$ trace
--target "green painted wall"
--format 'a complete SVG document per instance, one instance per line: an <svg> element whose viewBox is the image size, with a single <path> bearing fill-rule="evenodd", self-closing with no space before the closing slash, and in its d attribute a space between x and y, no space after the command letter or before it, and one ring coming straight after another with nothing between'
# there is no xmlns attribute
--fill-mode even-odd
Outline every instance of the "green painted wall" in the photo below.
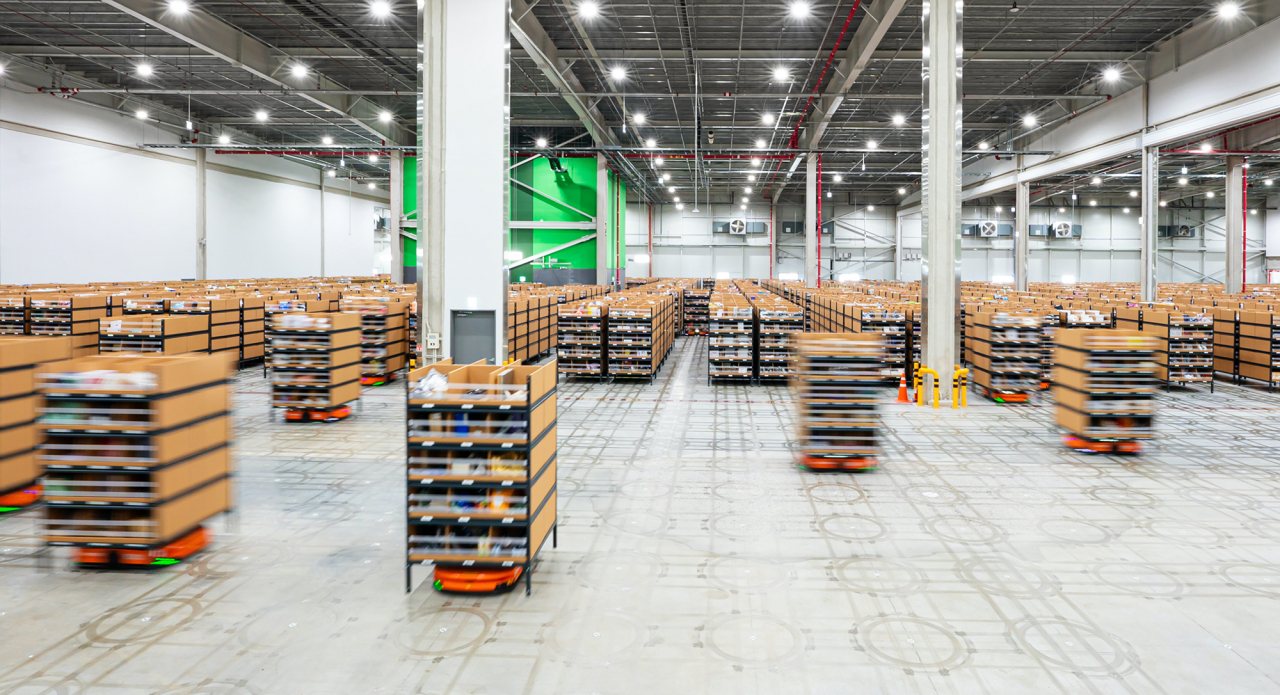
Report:
<svg viewBox="0 0 1280 695"><path fill-rule="evenodd" d="M548 160L541 158L513 169L511 177L547 195L536 194L523 187L512 184L510 194L510 212L512 220L575 222L587 221L596 214L596 158L560 158L564 172L553 171ZM625 215L626 183L610 171L607 219L608 266L613 267L615 260L625 268ZM587 234L589 230L522 229L513 226L510 232L510 248L527 256L564 244ZM591 269L596 268L596 241L591 240L557 253L555 267ZM417 219L417 162L415 157L405 157L404 176L404 208L409 219ZM403 249L405 261L412 265L416 258L416 242L405 238ZM522 272L531 277L533 264L512 269L517 276Z"/></svg>

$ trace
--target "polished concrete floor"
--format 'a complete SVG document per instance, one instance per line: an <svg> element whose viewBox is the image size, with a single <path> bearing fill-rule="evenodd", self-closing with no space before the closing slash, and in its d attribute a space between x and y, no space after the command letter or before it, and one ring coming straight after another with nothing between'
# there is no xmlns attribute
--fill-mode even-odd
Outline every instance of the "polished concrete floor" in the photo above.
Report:
<svg viewBox="0 0 1280 695"><path fill-rule="evenodd" d="M1228 385L1161 396L1160 443L1138 458L1093 457L1067 452L1057 440L1048 405L999 407L974 399L966 411L886 405L886 464L868 474L811 474L792 467L789 449L793 405L784 387L706 386L704 338L682 338L655 383L560 384L560 548L544 551L530 595L464 598L438 594L426 583L404 594L403 385L370 389L358 417L335 425L270 422L260 370L240 373L237 400L239 518L216 521L214 549L190 562L148 573L76 571L59 555L51 573L37 570L34 511L0 520L0 693L209 695L358 693L509 694L1061 693L1280 693L1280 395Z"/></svg>

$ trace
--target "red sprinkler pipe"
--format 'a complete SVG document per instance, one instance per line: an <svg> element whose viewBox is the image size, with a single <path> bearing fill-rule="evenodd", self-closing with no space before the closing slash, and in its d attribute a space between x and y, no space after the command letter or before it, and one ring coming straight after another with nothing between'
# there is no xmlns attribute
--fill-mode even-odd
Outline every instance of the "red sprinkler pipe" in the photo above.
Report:
<svg viewBox="0 0 1280 695"><path fill-rule="evenodd" d="M822 185L822 160L821 153L817 154L817 208L816 213L817 231L817 259L818 267L817 287L821 288L823 279L822 272L821 236L822 230L822 202L823 198Z"/></svg>
<svg viewBox="0 0 1280 695"><path fill-rule="evenodd" d="M854 4L849 13L843 25L837 40L831 50L817 81L814 86L814 92L820 89L824 78L833 61L856 11L860 5L861 0L855 0ZM815 96L811 93L790 137L789 147L795 149L798 145L798 134L800 127L804 121Z"/></svg>
<svg viewBox="0 0 1280 695"><path fill-rule="evenodd" d="M1247 201L1248 181L1248 161L1246 157L1245 165L1242 169L1242 247L1241 290L1242 295L1246 292L1247 264L1247 229L1248 207Z"/></svg>

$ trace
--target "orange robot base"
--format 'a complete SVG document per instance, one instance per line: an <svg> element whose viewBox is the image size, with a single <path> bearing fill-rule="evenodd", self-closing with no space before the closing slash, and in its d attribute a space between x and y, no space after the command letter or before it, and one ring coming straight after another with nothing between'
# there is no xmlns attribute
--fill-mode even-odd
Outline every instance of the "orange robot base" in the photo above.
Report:
<svg viewBox="0 0 1280 695"><path fill-rule="evenodd" d="M516 586L524 571L522 567L501 570L483 569L461 569L447 568L436 566L433 573L433 587L438 591L464 593L492 593L510 590Z"/></svg>
<svg viewBox="0 0 1280 695"><path fill-rule="evenodd" d="M1063 439L1064 444L1073 450L1097 453L1119 453L1136 454L1141 452L1142 446L1140 442L1134 441L1107 441L1086 439L1067 434Z"/></svg>
<svg viewBox="0 0 1280 695"><path fill-rule="evenodd" d="M22 487L0 496L0 513L5 513L18 511L39 501L42 495L42 486L37 484Z"/></svg>
<svg viewBox="0 0 1280 695"><path fill-rule="evenodd" d="M137 568L144 567L165 566L179 563L206 548L213 541L213 534L203 527L199 527L190 533L164 546L154 549L108 548L76 548L72 559L81 565L96 566L104 566L113 565Z"/></svg>
<svg viewBox="0 0 1280 695"><path fill-rule="evenodd" d="M332 422L347 418L351 413L350 407L345 405L330 409L287 409L284 416L286 421L302 422L313 421Z"/></svg>

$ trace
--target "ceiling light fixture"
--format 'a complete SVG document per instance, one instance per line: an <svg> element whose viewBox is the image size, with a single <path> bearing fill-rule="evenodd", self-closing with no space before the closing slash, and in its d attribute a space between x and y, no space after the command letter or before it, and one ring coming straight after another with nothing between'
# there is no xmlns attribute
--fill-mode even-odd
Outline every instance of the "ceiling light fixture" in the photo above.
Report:
<svg viewBox="0 0 1280 695"><path fill-rule="evenodd" d="M834 174L833 179L834 182L839 183L843 181L843 178L841 174Z"/></svg>
<svg viewBox="0 0 1280 695"><path fill-rule="evenodd" d="M1037 125L1038 121L1037 117L1033 114L1028 114L1023 117L1022 122L1024 126L1029 127L1033 127Z"/></svg>
<svg viewBox="0 0 1280 695"><path fill-rule="evenodd" d="M873 140L868 140L866 143L866 148L871 150L877 149L878 145L877 141Z"/></svg>
<svg viewBox="0 0 1280 695"><path fill-rule="evenodd" d="M191 7L189 3L185 0L170 0L169 5L169 10L178 15L185 15L190 11Z"/></svg>
<svg viewBox="0 0 1280 695"><path fill-rule="evenodd" d="M1224 19L1233 19L1240 14L1240 6L1234 2L1225 2L1218 5L1217 10L1218 16Z"/></svg>
<svg viewBox="0 0 1280 695"><path fill-rule="evenodd" d="M654 167L661 167L664 161L663 157L658 156L653 159Z"/></svg>
<svg viewBox="0 0 1280 695"><path fill-rule="evenodd" d="M308 75L309 71L306 65L299 63L293 66L290 73L296 78L304 78Z"/></svg>
<svg viewBox="0 0 1280 695"><path fill-rule="evenodd" d="M1013 13L1017 13L1021 11L1017 4L1016 0L1012 4L1012 5L1007 12Z"/></svg>
<svg viewBox="0 0 1280 695"><path fill-rule="evenodd" d="M1139 191L1135 190L1130 190L1129 195L1131 198L1135 198L1139 196Z"/></svg>
<svg viewBox="0 0 1280 695"><path fill-rule="evenodd" d="M747 205L743 204L739 206L741 210L745 210L747 209Z"/></svg>
<svg viewBox="0 0 1280 695"><path fill-rule="evenodd" d="M753 193L753 188L748 186L749 187L744 187L744 193L749 194Z"/></svg>
<svg viewBox="0 0 1280 695"><path fill-rule="evenodd" d="M1097 206L1098 203L1097 200L1090 200L1089 203L1090 206Z"/></svg>
<svg viewBox="0 0 1280 695"><path fill-rule="evenodd" d="M1178 179L1178 184L1181 185L1187 185L1188 183L1188 179L1184 177Z"/></svg>
<svg viewBox="0 0 1280 695"><path fill-rule="evenodd" d="M1200 152L1213 152L1213 147L1210 142L1206 141L1200 145Z"/></svg>
<svg viewBox="0 0 1280 695"><path fill-rule="evenodd" d="M392 7L390 3L385 0L375 0L369 4L369 9L374 17L382 19L389 17L392 13Z"/></svg>
<svg viewBox="0 0 1280 695"><path fill-rule="evenodd" d="M764 113L762 116L762 122L766 125L773 125L775 121L775 117L770 113Z"/></svg>
<svg viewBox="0 0 1280 695"><path fill-rule="evenodd" d="M669 173L666 173L662 175L662 180L665 182L670 180L671 176Z"/></svg>
<svg viewBox="0 0 1280 695"><path fill-rule="evenodd" d="M1216 197L1214 191L1210 191L1206 193L1206 198L1212 199Z"/></svg>
<svg viewBox="0 0 1280 695"><path fill-rule="evenodd" d="M1102 73L1103 79L1108 82L1114 82L1120 79L1121 74L1119 69L1115 67L1107 67Z"/></svg>
<svg viewBox="0 0 1280 695"><path fill-rule="evenodd" d="M268 120L269 116L268 112L264 110L258 110L255 115L256 120L260 122L264 122Z"/></svg>
<svg viewBox="0 0 1280 695"><path fill-rule="evenodd" d="M153 68L151 64L143 62L137 65L136 70L137 75L141 77L150 77L153 73Z"/></svg>
<svg viewBox="0 0 1280 695"><path fill-rule="evenodd" d="M752 158L750 161L751 166L755 167L759 167L761 164L761 160L758 158Z"/></svg>
<svg viewBox="0 0 1280 695"><path fill-rule="evenodd" d="M668 192L670 193L674 193L676 189L674 186L670 186L672 187L668 187Z"/></svg>
<svg viewBox="0 0 1280 695"><path fill-rule="evenodd" d="M329 169L326 175L330 178L336 178L337 173L335 169Z"/></svg>
<svg viewBox="0 0 1280 695"><path fill-rule="evenodd" d="M1129 214L1130 212L1130 208L1126 207L1122 209L1122 212L1125 214Z"/></svg>
<svg viewBox="0 0 1280 695"><path fill-rule="evenodd" d="M874 212L875 210L875 205L868 205L866 209L869 211Z"/></svg>
<svg viewBox="0 0 1280 695"><path fill-rule="evenodd" d="M371 182L367 184L368 189L372 190L376 189L376 183Z"/></svg>
<svg viewBox="0 0 1280 695"><path fill-rule="evenodd" d="M326 135L322 137L322 144L327 145L333 145L333 137Z"/></svg>
<svg viewBox="0 0 1280 695"><path fill-rule="evenodd" d="M680 197L678 196L674 196L673 199L674 202L680 202Z"/></svg>
<svg viewBox="0 0 1280 695"><path fill-rule="evenodd" d="M891 122L896 126L900 126L904 125L906 121L905 116L900 114L896 114L892 116Z"/></svg>
<svg viewBox="0 0 1280 695"><path fill-rule="evenodd" d="M229 136L225 134L221 134L218 139L219 144L230 144L231 141Z"/></svg>
<svg viewBox="0 0 1280 695"><path fill-rule="evenodd" d="M748 174L747 179L747 180L752 182L756 181L756 175L754 174Z"/></svg>
<svg viewBox="0 0 1280 695"><path fill-rule="evenodd" d="M539 137L535 141L535 146L540 149L547 147L548 142L546 138Z"/></svg>
<svg viewBox="0 0 1280 695"><path fill-rule="evenodd" d="M1102 180L1101 177L1096 176L1091 179L1091 184L1096 186L1102 184Z"/></svg>
<svg viewBox="0 0 1280 695"><path fill-rule="evenodd" d="M763 139L757 139L754 146L758 149L762 149L766 147L768 143Z"/></svg>
<svg viewBox="0 0 1280 695"><path fill-rule="evenodd" d="M789 80L789 71L784 67L774 67L773 74L774 81L781 82L785 82Z"/></svg>
<svg viewBox="0 0 1280 695"><path fill-rule="evenodd" d="M899 195L905 195L907 192L906 188L900 187L897 191Z"/></svg>
<svg viewBox="0 0 1280 695"><path fill-rule="evenodd" d="M136 118L143 120L148 118L148 111L143 109L138 109L135 113Z"/></svg>
<svg viewBox="0 0 1280 695"><path fill-rule="evenodd" d="M633 121L638 125L642 125L646 122L646 117L644 113L637 113L633 115Z"/></svg>
<svg viewBox="0 0 1280 695"><path fill-rule="evenodd" d="M367 159L369 163L377 163L379 159L378 155L374 154L375 155L369 155Z"/></svg>
<svg viewBox="0 0 1280 695"><path fill-rule="evenodd" d="M652 148L656 147L656 140L653 138L648 138L645 142L646 148Z"/></svg>
<svg viewBox="0 0 1280 695"><path fill-rule="evenodd" d="M1184 166L1180 168L1180 173L1184 175L1188 173L1188 167Z"/></svg>
<svg viewBox="0 0 1280 695"><path fill-rule="evenodd" d="M1060 213L1064 213L1065 212L1065 208L1064 207L1060 207L1056 210Z"/></svg>
<svg viewBox="0 0 1280 695"><path fill-rule="evenodd" d="M677 203L676 205L676 209L679 210L683 210L685 206L681 203Z"/></svg>
<svg viewBox="0 0 1280 695"><path fill-rule="evenodd" d="M625 80L627 76L627 72L625 68L621 66L614 66L610 71L610 78L616 82Z"/></svg>
<svg viewBox="0 0 1280 695"><path fill-rule="evenodd" d="M585 19L593 19L599 16L600 12L600 8L597 3L588 1L589 2L583 2L578 5L578 12L579 16Z"/></svg>
<svg viewBox="0 0 1280 695"><path fill-rule="evenodd" d="M1167 201L1160 201L1159 203L1159 207L1167 207Z"/></svg>
<svg viewBox="0 0 1280 695"><path fill-rule="evenodd" d="M828 192L827 190L826 195L827 198L831 198L832 196L832 194L829 190Z"/></svg>
<svg viewBox="0 0 1280 695"><path fill-rule="evenodd" d="M1267 179L1263 182L1265 186L1272 186L1273 184L1273 180L1271 179Z"/></svg>
<svg viewBox="0 0 1280 695"><path fill-rule="evenodd" d="M379 121L383 123L387 123L391 122L393 118L393 115L390 111L384 110L379 113Z"/></svg>
<svg viewBox="0 0 1280 695"><path fill-rule="evenodd" d="M978 143L977 148L980 150L988 150L990 146L987 142L983 141Z"/></svg>
<svg viewBox="0 0 1280 695"><path fill-rule="evenodd" d="M796 0L789 5L789 14L792 18L799 19L807 18L810 14L811 8L809 3L800 0Z"/></svg>
<svg viewBox="0 0 1280 695"><path fill-rule="evenodd" d="M743 196L741 200L742 200L743 203L745 203L749 202L749 198L745 196Z"/></svg>

